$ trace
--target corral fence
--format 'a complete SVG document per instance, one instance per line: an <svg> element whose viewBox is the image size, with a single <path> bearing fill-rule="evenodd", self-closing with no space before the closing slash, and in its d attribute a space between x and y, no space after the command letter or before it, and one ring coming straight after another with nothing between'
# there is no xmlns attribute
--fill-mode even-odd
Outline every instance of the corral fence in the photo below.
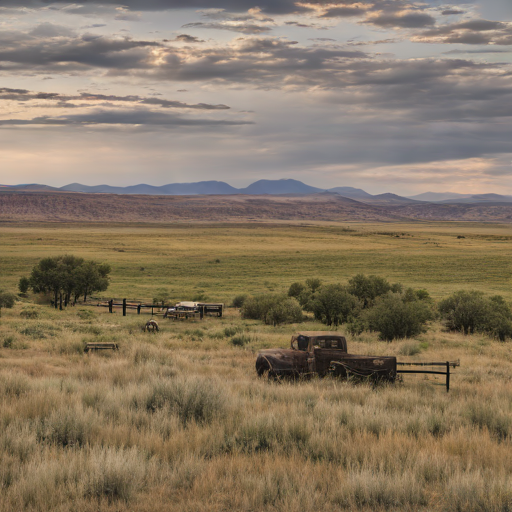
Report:
<svg viewBox="0 0 512 512"><path fill-rule="evenodd" d="M139 314L151 311L151 315L153 316L161 314L165 315L169 306L164 306L135 299L125 299L111 299L108 301L97 302L97 307L108 307L110 313L114 313L115 308L116 309L122 308L122 315L126 317L128 310L136 310L137 314ZM197 303L197 312L200 319L203 319L205 315L214 314L218 317L223 317L224 304L220 303ZM188 313L191 317L191 312L182 312L180 313Z"/></svg>

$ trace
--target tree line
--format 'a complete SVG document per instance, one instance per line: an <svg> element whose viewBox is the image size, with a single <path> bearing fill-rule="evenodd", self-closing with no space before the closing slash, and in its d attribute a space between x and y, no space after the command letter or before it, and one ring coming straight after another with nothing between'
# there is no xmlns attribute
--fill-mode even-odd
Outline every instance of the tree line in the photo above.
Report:
<svg viewBox="0 0 512 512"><path fill-rule="evenodd" d="M44 258L35 265L29 277L22 277L18 285L20 292L24 294L30 289L35 293L51 294L52 304L55 308L61 308L76 303L82 296L84 303L92 293L107 290L109 283L110 265L70 255L65 255Z"/></svg>
<svg viewBox="0 0 512 512"><path fill-rule="evenodd" d="M498 295L489 297L478 291L458 291L436 304L425 289L406 288L399 283L391 283L381 276L359 274L349 279L348 284L324 284L320 279L314 278L301 282L292 283L287 294L267 294L253 297L239 296L235 298L234 305L241 308L243 318L259 319L268 324L291 323L301 322L303 311L313 313L315 319L329 326L345 324L348 331L353 334L359 334L365 331L378 332L381 339L389 341L394 339L412 337L426 331L428 322L439 319L443 321L448 329L470 334L483 332L502 341L512 337L512 311L503 297Z"/></svg>

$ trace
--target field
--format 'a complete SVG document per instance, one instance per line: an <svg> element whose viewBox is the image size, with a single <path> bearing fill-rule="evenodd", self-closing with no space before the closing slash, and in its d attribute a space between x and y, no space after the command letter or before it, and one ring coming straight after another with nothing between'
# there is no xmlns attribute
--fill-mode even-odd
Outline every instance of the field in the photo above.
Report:
<svg viewBox="0 0 512 512"><path fill-rule="evenodd" d="M398 356L400 360L462 360L447 394L442 379L406 376L401 384L373 388L329 379L278 383L258 379L254 370L255 355L260 348L286 346L293 331L324 329L311 320L299 325L272 327L241 319L234 308L223 317L188 323L160 320L161 332L154 334L140 332L147 316L111 314L98 307L77 305L59 313L30 295L11 310L3 309L0 327L0 511L24 510L45 511L179 511L220 510L274 511L361 510L512 511L512 346L481 335L468 336L444 332L439 322L415 339L390 343L380 342L375 334L347 335L350 353ZM237 293L285 292L292 282L316 276L327 282L344 282L358 272L374 273L409 286L425 288L438 300L459 289L476 289L512 300L510 287L512 226L493 224L440 223L348 224L254 223L248 224L180 224L169 225L5 224L0 227L1 288L15 291L17 282L41 257L69 253L112 264L112 285L103 297L150 299L163 288L176 300L202 298L229 303ZM118 353L83 354L86 341L116 341L121 345ZM20 316L26 309L35 311L33 319Z"/></svg>

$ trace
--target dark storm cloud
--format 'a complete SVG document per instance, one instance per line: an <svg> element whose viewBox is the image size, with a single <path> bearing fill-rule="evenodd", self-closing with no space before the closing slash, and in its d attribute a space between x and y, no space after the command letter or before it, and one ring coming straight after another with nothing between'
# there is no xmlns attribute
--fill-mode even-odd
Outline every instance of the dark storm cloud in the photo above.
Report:
<svg viewBox="0 0 512 512"><path fill-rule="evenodd" d="M141 110L124 111L100 110L85 114L69 115L57 116L53 117L47 116L36 117L30 120L18 119L14 119L0 120L0 126L15 126L48 125L60 126L65 125L85 126L98 125L142 125L168 127L179 126L202 126L206 127L211 126L217 127L222 126L236 126L249 124L253 123L246 121L235 121L204 119L184 118L175 115L167 114L139 109Z"/></svg>

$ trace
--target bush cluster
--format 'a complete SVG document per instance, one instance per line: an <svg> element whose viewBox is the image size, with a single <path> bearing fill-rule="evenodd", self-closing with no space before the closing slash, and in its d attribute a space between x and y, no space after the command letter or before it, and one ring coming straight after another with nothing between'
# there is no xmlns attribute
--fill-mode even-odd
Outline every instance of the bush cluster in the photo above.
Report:
<svg viewBox="0 0 512 512"><path fill-rule="evenodd" d="M319 279L310 279L303 283L295 282L289 287L288 295L296 298L305 310L313 313L316 319L330 326L337 326L346 322L349 332L359 334L365 330L380 332L380 338L390 341L396 338L404 338L420 334L425 328L426 322L434 318L434 313L429 294L424 290L404 289L400 283L392 284L382 277L359 274L349 280L347 285L335 284L324 285Z"/></svg>
<svg viewBox="0 0 512 512"><path fill-rule="evenodd" d="M472 334L476 332L481 332L486 333L502 341L508 338L512 337L512 313L509 306L501 296L485 297L483 293L478 291L458 291L442 301L439 305L439 310L445 322L448 329L460 331L466 334Z"/></svg>
<svg viewBox="0 0 512 512"><path fill-rule="evenodd" d="M480 291L458 291L439 303L437 309L427 290L422 289L416 290L409 288L405 289L400 283L392 284L382 277L359 274L349 280L347 285L337 284L324 284L318 279L308 279L304 283L296 282L291 285L287 295L297 299L303 309L314 314L315 319L329 325L347 324L347 330L352 334L359 334L366 330L379 332L380 338L387 341L415 336L425 331L427 323L440 315L449 330L456 330L468 335L477 332L485 333L502 341L512 337L512 310L501 295L487 297Z"/></svg>
<svg viewBox="0 0 512 512"><path fill-rule="evenodd" d="M296 300L284 294L265 294L246 298L241 309L242 318L260 320L266 324L276 326L283 323L296 323L302 321L302 308Z"/></svg>

